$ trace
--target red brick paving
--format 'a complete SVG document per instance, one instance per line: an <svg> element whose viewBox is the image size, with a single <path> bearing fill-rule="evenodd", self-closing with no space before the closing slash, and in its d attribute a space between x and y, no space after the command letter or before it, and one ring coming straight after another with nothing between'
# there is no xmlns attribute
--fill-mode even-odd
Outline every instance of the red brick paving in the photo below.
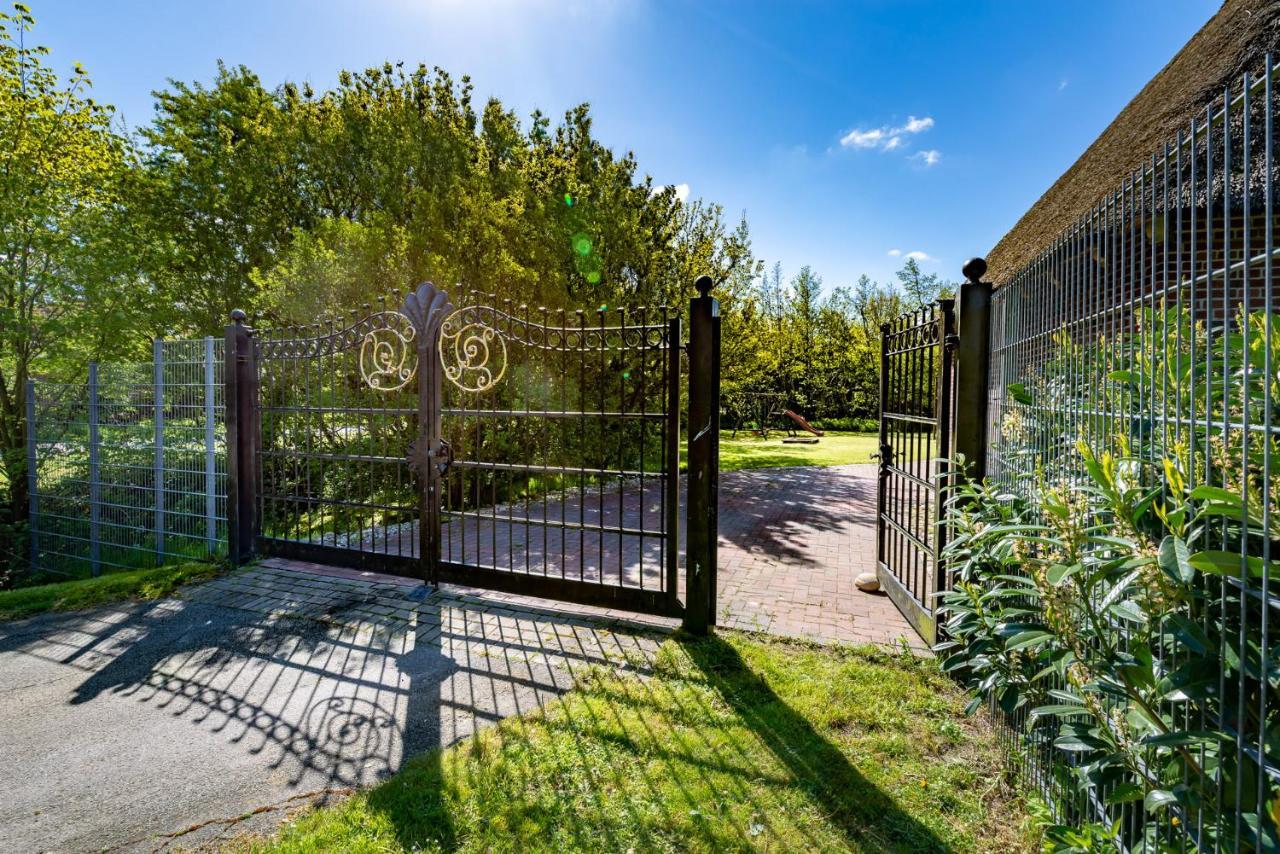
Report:
<svg viewBox="0 0 1280 854"><path fill-rule="evenodd" d="M830 467L790 467L721 474L718 613L719 625L826 642L896 644L902 638L919 651L925 646L886 595L860 592L853 583L857 574L875 569L876 466L869 464Z"/></svg>
<svg viewBox="0 0 1280 854"><path fill-rule="evenodd" d="M898 644L903 640L921 652L925 646L886 596L861 592L853 584L858 573L875 570L876 466L868 464L833 467L788 467L722 473L720 484L720 510L718 623L722 626L824 642ZM467 518L456 518L444 528L445 558L508 570L659 589L662 585L662 549L658 539L612 533L568 534L542 520L649 529L660 528L662 500L657 484L645 484L643 497L636 483L612 492L480 510ZM417 532L410 526L369 531L363 549L416 554ZM523 597L467 589L487 599L529 604L535 601ZM622 613L557 604L566 612L620 618ZM671 623L640 616L640 623ZM329 568L330 573L353 573Z"/></svg>

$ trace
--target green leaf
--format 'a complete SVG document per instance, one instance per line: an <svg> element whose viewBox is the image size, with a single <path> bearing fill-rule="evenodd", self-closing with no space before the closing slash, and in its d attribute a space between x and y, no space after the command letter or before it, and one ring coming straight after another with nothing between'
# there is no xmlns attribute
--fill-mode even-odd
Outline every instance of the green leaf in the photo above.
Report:
<svg viewBox="0 0 1280 854"><path fill-rule="evenodd" d="M1107 610L1109 614L1138 623L1148 623L1149 617L1137 602L1130 599L1124 599L1115 603Z"/></svg>
<svg viewBox="0 0 1280 854"><path fill-rule="evenodd" d="M1198 501L1208 501L1217 503L1242 504L1242 499L1240 495L1224 488L1208 485L1201 485L1194 488L1189 494L1190 499Z"/></svg>
<svg viewBox="0 0 1280 854"><path fill-rule="evenodd" d="M1210 643L1209 639L1204 630L1198 623L1183 614L1174 614L1166 617L1166 633L1170 635L1192 653L1198 656L1202 655L1208 650Z"/></svg>
<svg viewBox="0 0 1280 854"><path fill-rule="evenodd" d="M1099 605L1099 609L1105 611L1109 609L1129 588L1139 575L1141 571L1135 570L1122 578L1109 590Z"/></svg>
<svg viewBox="0 0 1280 854"><path fill-rule="evenodd" d="M1066 735L1055 738L1053 745L1061 750L1069 752L1089 752L1104 749L1107 745L1101 740L1090 736L1080 735Z"/></svg>
<svg viewBox="0 0 1280 854"><path fill-rule="evenodd" d="M1050 584L1057 586L1065 579L1070 577L1083 569L1083 565L1078 563L1069 565L1057 564L1050 566L1046 573L1046 577Z"/></svg>
<svg viewBox="0 0 1280 854"><path fill-rule="evenodd" d="M1161 567L1169 577L1185 585L1190 583L1195 578L1195 567L1190 563L1187 545L1182 539L1172 535L1168 535L1162 540L1159 551L1159 562Z"/></svg>
<svg viewBox="0 0 1280 854"><path fill-rule="evenodd" d="M1171 791L1160 789L1154 789L1147 793L1144 799L1144 805L1147 811L1153 812L1166 807L1177 802L1177 798Z"/></svg>
<svg viewBox="0 0 1280 854"><path fill-rule="evenodd" d="M1030 713L1031 717L1035 718L1049 716L1063 716L1089 714L1088 709L1083 706L1071 704L1057 704L1036 707Z"/></svg>
<svg viewBox="0 0 1280 854"><path fill-rule="evenodd" d="M1041 630L1032 630L1019 633L1010 638L1006 643L1006 649L1010 651L1018 650L1038 645L1049 639L1054 637L1052 632Z"/></svg>
<svg viewBox="0 0 1280 854"><path fill-rule="evenodd" d="M1031 395L1027 390L1025 384L1017 383L1007 386L1007 390L1010 396L1017 402L1026 405L1032 405L1034 401Z"/></svg>
<svg viewBox="0 0 1280 854"><path fill-rule="evenodd" d="M1250 556L1243 556L1238 552L1215 550L1204 550L1189 556L1188 561L1194 568L1206 574L1222 576L1239 576L1243 565L1247 574L1259 578L1263 576L1264 564L1261 558ZM1271 561L1271 568L1275 569L1275 562Z"/></svg>
<svg viewBox="0 0 1280 854"><path fill-rule="evenodd" d="M1196 731L1177 731L1146 736L1141 740L1144 745L1153 746L1183 746L1198 745L1231 740L1225 733L1203 730Z"/></svg>
<svg viewBox="0 0 1280 854"><path fill-rule="evenodd" d="M1144 790L1142 786L1129 782L1119 784L1110 792L1106 795L1105 802L1108 804L1118 804L1136 801L1144 799Z"/></svg>

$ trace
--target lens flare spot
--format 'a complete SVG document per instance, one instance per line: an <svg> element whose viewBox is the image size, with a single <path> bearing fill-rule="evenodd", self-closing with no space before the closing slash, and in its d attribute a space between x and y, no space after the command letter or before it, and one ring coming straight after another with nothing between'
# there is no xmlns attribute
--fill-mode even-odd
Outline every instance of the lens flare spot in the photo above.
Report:
<svg viewBox="0 0 1280 854"><path fill-rule="evenodd" d="M565 206L572 207L574 203L574 200L571 194L565 192L564 199Z"/></svg>
<svg viewBox="0 0 1280 854"><path fill-rule="evenodd" d="M574 235L571 240L573 251L578 255L582 257L588 256L591 252L592 248L592 244L590 239L587 235L579 233Z"/></svg>
<svg viewBox="0 0 1280 854"><path fill-rule="evenodd" d="M586 280L592 284L598 284L601 280L601 275L599 271L595 270L591 270L586 275Z"/></svg>
<svg viewBox="0 0 1280 854"><path fill-rule="evenodd" d="M629 371L624 371L622 375L623 379L628 381L631 377L631 372Z"/></svg>

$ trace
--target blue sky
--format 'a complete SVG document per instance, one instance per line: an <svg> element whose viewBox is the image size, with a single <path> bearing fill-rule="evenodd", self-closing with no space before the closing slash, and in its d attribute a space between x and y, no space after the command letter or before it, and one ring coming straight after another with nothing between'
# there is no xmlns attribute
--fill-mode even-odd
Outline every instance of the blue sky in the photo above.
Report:
<svg viewBox="0 0 1280 854"><path fill-rule="evenodd" d="M89 69L99 99L114 103L130 126L147 122L152 113L150 93L170 78L208 81L218 60L249 65L271 86L287 80L330 86L340 70L395 60L423 62L472 76L479 98L495 95L525 116L536 107L555 116L578 102L591 102L597 136L616 150L633 150L643 168L661 183L688 185L690 194L721 203L731 221L746 211L757 255L791 273L809 263L830 286L850 284L863 272L886 282L908 253L922 253L922 266L954 280L965 257L986 252L1220 5L1214 0L1072 0L1068 2L920 2L901 0L683 3L670 0L340 0L228 2L91 2L28 0L38 21L35 39L53 49L53 63L63 71L76 59Z"/></svg>

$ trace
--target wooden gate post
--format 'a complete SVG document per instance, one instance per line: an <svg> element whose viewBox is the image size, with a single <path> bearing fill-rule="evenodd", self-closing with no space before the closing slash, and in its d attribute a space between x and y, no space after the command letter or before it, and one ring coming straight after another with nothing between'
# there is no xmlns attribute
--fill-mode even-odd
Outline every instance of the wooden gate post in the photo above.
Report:
<svg viewBox="0 0 1280 854"><path fill-rule="evenodd" d="M987 269L985 259L975 257L964 263L963 272L967 280L960 288L958 300L958 327L959 341L957 354L955 454L964 455L967 465L966 475L978 481L986 474L986 456L988 409L990 310L992 285L981 280Z"/></svg>
<svg viewBox="0 0 1280 854"><path fill-rule="evenodd" d="M255 345L250 328L245 326L246 314L238 309L231 312L232 324L225 328L225 393L227 472L228 559L236 564L243 563L252 557L255 549L257 489L256 454L259 429L257 414L257 371Z"/></svg>
<svg viewBox="0 0 1280 854"><path fill-rule="evenodd" d="M700 276L694 284L700 296L690 301L689 385L688 424L689 435L686 518L686 577L687 589L684 628L693 634L705 634L716 621L716 578L718 523L718 470L720 342L720 322L718 300L709 295L714 283L709 276Z"/></svg>

